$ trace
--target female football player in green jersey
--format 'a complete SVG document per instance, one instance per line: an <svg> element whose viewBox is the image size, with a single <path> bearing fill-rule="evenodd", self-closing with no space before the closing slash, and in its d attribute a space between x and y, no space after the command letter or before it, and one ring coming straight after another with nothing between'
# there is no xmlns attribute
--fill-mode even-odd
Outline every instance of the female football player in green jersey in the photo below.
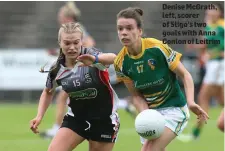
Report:
<svg viewBox="0 0 225 151"><path fill-rule="evenodd" d="M136 108L140 112L149 108L158 110L166 119L166 125L165 130L159 138L151 141L141 138L142 147L142 151L164 151L166 147L176 136L180 134L186 125L189 118L189 114L188 107L197 116L200 121L207 121L208 116L201 107L194 102L194 86L192 78L189 72L185 68L180 61L181 54L173 50L167 45L156 39L150 38L141 38L143 31L142 27L143 25L141 16L143 15L143 11L138 8L128 8L120 11L117 15L117 24L118 36L123 46L124 46L117 56L114 62L115 68L117 73L118 79L123 80L133 97L133 102ZM176 76L180 77L184 84L185 89L186 99L183 94L178 83Z"/></svg>
<svg viewBox="0 0 225 151"><path fill-rule="evenodd" d="M215 97L219 104L224 105L224 20L222 16L223 16L223 7L218 4L214 4L214 5L217 9L206 10L205 21L207 25L204 30L205 32L210 33L203 36L201 37L204 39L214 42L218 41L218 43L200 44L193 44L192 47L197 49L202 48L206 50L207 59L205 67L206 71L200 91L198 95L198 104L207 112L208 112L210 105L210 101L212 97ZM200 136L204 123L200 122L198 122L194 127L191 135L188 138L187 136L181 137L178 139L187 141L198 138Z"/></svg>

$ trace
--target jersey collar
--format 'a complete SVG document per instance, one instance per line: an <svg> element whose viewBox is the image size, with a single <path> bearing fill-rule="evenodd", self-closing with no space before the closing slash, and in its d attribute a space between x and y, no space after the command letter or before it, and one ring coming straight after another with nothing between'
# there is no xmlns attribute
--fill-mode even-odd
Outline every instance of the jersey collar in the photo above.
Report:
<svg viewBox="0 0 225 151"><path fill-rule="evenodd" d="M137 54L139 55L134 56L129 54L127 47L125 47L126 52L130 58L134 59L138 59L142 57L144 53L145 47L144 43L144 39L142 37L141 39L141 43L142 49L141 53Z"/></svg>

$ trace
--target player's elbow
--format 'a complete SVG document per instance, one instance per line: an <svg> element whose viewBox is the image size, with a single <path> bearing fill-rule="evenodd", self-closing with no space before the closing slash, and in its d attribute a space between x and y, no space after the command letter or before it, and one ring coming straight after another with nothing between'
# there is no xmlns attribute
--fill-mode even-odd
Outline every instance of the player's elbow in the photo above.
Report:
<svg viewBox="0 0 225 151"><path fill-rule="evenodd" d="M116 59L116 54L112 53L110 53L111 56L114 63L115 57Z"/></svg>
<svg viewBox="0 0 225 151"><path fill-rule="evenodd" d="M186 70L183 75L183 80L186 81L193 81L191 74Z"/></svg>
<svg viewBox="0 0 225 151"><path fill-rule="evenodd" d="M184 66L182 63L179 63L177 67L175 68L174 73L183 81L192 80L192 76L191 75L188 71Z"/></svg>

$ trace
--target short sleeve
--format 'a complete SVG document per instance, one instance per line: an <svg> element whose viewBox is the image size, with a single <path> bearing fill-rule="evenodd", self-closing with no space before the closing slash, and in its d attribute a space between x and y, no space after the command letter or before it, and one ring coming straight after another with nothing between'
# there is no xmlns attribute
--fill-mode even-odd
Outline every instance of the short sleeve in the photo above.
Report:
<svg viewBox="0 0 225 151"><path fill-rule="evenodd" d="M118 82L115 70L114 65L110 65L108 69L109 77L111 85L112 84L117 84L119 81Z"/></svg>
<svg viewBox="0 0 225 151"><path fill-rule="evenodd" d="M128 77L124 71L124 69L122 69L123 64L122 66L122 64L123 60L118 60L118 57L117 57L114 62L114 66L117 78L117 79L118 82L123 81L125 83L129 83L133 81Z"/></svg>
<svg viewBox="0 0 225 151"><path fill-rule="evenodd" d="M53 69L55 68L55 62L51 67L47 77L46 83L46 87L50 89L55 89L57 86L55 79L57 74L57 69Z"/></svg>
<svg viewBox="0 0 225 151"><path fill-rule="evenodd" d="M171 70L173 71L178 65L180 61L180 59L182 55L182 54L175 51L166 44L163 44L161 41L157 46L163 54L166 59L168 66L170 69Z"/></svg>
<svg viewBox="0 0 225 151"><path fill-rule="evenodd" d="M52 89L54 86L53 87L54 83L53 85L54 81L55 80L51 77L51 73L48 73L47 79L46 82L46 87L50 89Z"/></svg>
<svg viewBox="0 0 225 151"><path fill-rule="evenodd" d="M83 53L85 54L98 55L102 53L100 50L94 47L90 48L85 48L87 49L83 51L87 51Z"/></svg>

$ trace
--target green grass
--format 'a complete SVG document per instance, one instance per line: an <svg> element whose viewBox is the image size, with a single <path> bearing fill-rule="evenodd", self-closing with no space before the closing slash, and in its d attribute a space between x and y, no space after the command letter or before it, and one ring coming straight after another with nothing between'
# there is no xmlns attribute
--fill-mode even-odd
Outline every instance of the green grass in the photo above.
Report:
<svg viewBox="0 0 225 151"><path fill-rule="evenodd" d="M0 104L0 151L46 151L50 142L49 140L42 140L39 136L32 133L29 128L29 122L36 114L37 109L37 105L18 105ZM216 122L217 118L220 113L221 108L213 108L210 112L210 119L203 132L200 139L187 143L183 143L177 140L175 140L168 146L167 151L223 151L223 145L224 139L223 134L218 130L216 126ZM136 133L134 129L134 121L131 116L124 111L120 110L121 127L118 140L115 146L114 151L140 151L141 143L140 145L139 137ZM54 114L55 108L53 104L49 109L40 127L40 130L44 130L51 127L55 116ZM184 132L190 132L196 118L192 115L189 123L187 127ZM78 147L75 151L88 151L87 141Z"/></svg>

